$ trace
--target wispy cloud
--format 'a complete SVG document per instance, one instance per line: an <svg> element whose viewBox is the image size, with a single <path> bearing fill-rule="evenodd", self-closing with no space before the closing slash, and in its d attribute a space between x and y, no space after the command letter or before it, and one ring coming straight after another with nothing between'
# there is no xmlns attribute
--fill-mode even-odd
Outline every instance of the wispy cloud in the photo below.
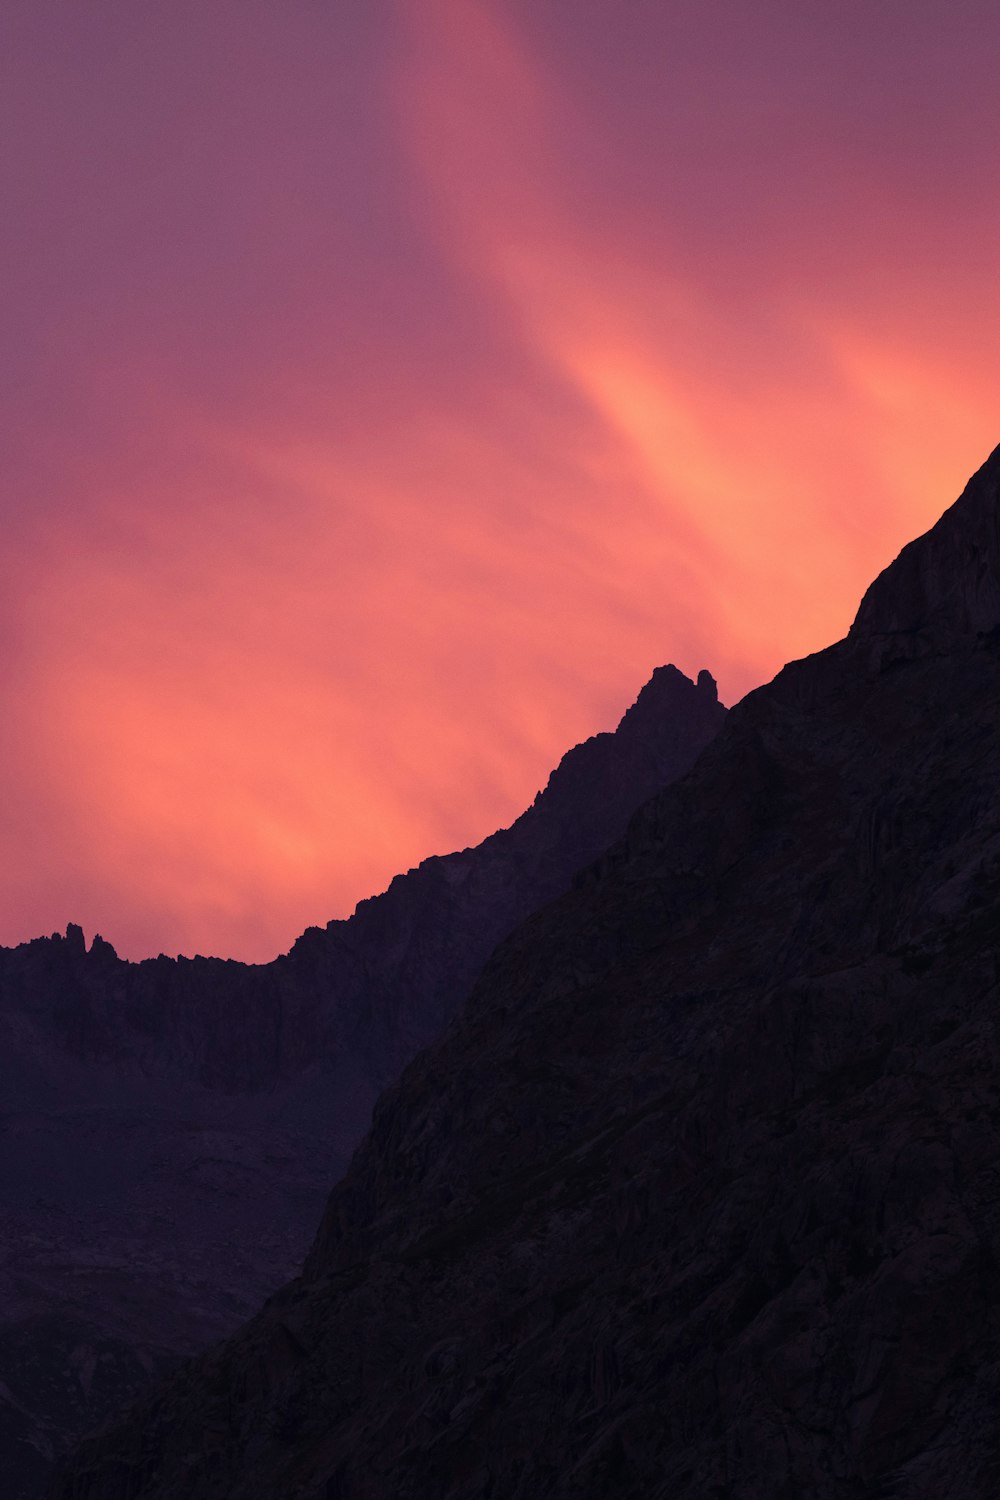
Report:
<svg viewBox="0 0 1000 1500"><path fill-rule="evenodd" d="M713 5L566 10L508 0L428 0L394 7L189 7L182 21L112 7L117 51L84 7L54 1L10 11L23 82L3 95L5 139L18 142L0 251L9 337L0 352L7 431L2 572L0 941L82 920L133 954L196 949L265 958L426 855L475 840L517 814L567 745L614 721L658 662L713 668L728 699L844 632L869 577L953 498L967 471L994 443L996 325L991 194L983 190L995 129L977 104L981 46L965 27L895 29L869 5L851 8L859 40L790 2L721 29ZM965 116L930 62L946 43Z"/></svg>

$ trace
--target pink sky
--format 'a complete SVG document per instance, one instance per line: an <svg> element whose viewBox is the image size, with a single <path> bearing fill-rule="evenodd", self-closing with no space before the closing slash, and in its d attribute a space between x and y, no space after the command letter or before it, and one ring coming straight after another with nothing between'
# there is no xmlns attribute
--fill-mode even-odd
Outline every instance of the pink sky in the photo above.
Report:
<svg viewBox="0 0 1000 1500"><path fill-rule="evenodd" d="M1000 124L995 89L1000 17L993 6L902 0L730 0L295 0L8 0L0 10L2 506L0 708L0 942L11 943L79 921L133 957L185 950L266 959L425 856L476 841L523 809L567 746L616 720L658 663L714 670L727 702L845 631L869 578L949 503L996 442Z"/></svg>

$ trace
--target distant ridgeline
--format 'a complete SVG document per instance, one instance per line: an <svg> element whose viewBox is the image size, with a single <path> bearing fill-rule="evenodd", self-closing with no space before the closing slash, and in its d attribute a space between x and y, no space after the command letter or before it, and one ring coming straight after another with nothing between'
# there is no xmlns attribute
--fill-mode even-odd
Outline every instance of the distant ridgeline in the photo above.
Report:
<svg viewBox="0 0 1000 1500"><path fill-rule="evenodd" d="M349 1051L381 1085L450 1018L495 945L524 917L562 892L576 871L602 853L623 831L635 808L687 770L726 718L712 676L703 670L694 684L673 666L658 668L614 733L599 733L567 753L529 809L511 826L470 849L429 859L393 881L384 893L359 903L353 917L306 930L287 954L261 966L211 958L121 961L110 944L96 936L88 953L81 928L0 951L3 1009L24 1014L81 1060L134 1060L147 1072L178 1064L207 1086L239 1091L273 1087L313 1066L338 1065Z"/></svg>
<svg viewBox="0 0 1000 1500"><path fill-rule="evenodd" d="M564 892L577 872L621 835L636 807L686 771L726 718L707 672L695 684L671 666L658 669L614 734L600 734L568 753L525 815L475 848L425 861L344 920L305 932L288 954L262 966L205 958L124 962L98 937L87 951L81 928L0 951L0 1105L7 1130L0 1174L0 1475L3 1500L37 1500L46 1490L53 1455L177 1360L229 1332L300 1266L330 1189L368 1125L376 1093L453 1015L495 946L530 912Z"/></svg>

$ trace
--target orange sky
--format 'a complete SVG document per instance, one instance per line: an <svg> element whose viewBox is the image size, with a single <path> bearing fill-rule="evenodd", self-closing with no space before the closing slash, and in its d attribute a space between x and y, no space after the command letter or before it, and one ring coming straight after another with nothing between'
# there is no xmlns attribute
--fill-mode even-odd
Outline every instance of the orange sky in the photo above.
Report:
<svg viewBox="0 0 1000 1500"><path fill-rule="evenodd" d="M567 746L614 723L658 663L714 670L727 701L845 631L869 578L946 507L995 443L997 60L1000 21L987 5L776 3L442 0L283 6L272 0L133 6L123 0L10 0L0 19L5 224L0 231L3 402L0 719L0 942L11 943L78 921L134 958L166 950L266 959L424 856L475 841L522 810Z"/></svg>

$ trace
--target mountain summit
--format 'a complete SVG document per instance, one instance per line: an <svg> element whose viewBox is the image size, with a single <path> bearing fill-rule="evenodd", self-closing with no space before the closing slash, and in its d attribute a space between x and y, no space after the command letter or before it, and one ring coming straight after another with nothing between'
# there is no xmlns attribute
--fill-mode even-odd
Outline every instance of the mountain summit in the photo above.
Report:
<svg viewBox="0 0 1000 1500"><path fill-rule="evenodd" d="M332 1194L303 1279L291 1284L230 1342L201 1358L121 1423L81 1446L56 1491L61 1500L512 1500L790 1500L794 1499L995 1500L1000 1472L1000 1324L994 1291L1000 1254L1000 1035L997 1024L1000 887L1000 586L995 455L945 518L876 580L846 641L790 667L739 705L689 775L649 801L617 845L556 902L521 926L492 958L457 1021L380 1099L370 1134Z"/></svg>

